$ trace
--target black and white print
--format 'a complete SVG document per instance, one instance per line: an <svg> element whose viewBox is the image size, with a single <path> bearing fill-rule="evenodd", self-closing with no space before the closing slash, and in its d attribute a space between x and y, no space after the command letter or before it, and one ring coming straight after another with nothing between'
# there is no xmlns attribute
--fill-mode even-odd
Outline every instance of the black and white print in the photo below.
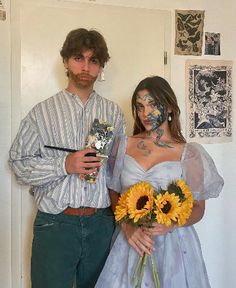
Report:
<svg viewBox="0 0 236 288"><path fill-rule="evenodd" d="M188 140L192 140L204 143L209 143L228 142L232 140L232 61L211 61L205 60L201 61L193 60L188 60L186 63L186 76L187 90L186 88L187 113L186 117L187 121L187 136Z"/></svg>
<svg viewBox="0 0 236 288"><path fill-rule="evenodd" d="M5 21L6 19L6 12L3 5L2 1L0 0L0 20Z"/></svg>
<svg viewBox="0 0 236 288"><path fill-rule="evenodd" d="M219 55L221 54L220 49L220 33L215 33L205 32L205 55Z"/></svg>

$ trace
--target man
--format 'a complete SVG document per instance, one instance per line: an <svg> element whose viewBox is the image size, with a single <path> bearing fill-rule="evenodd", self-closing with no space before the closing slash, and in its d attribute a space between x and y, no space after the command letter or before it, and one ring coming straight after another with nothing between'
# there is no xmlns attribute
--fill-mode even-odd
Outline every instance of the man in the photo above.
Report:
<svg viewBox="0 0 236 288"><path fill-rule="evenodd" d="M119 107L114 103L98 95L93 89L94 83L109 59L108 50L103 36L95 30L88 30L81 28L69 33L62 47L61 54L68 78L68 84L67 88L48 99L36 105L29 113L21 123L19 131L11 147L9 161L16 175L17 180L21 183L30 185L38 207L38 211L34 225L34 235L32 247L31 275L32 283L32 288L71 288L75 279L77 287L84 288L90 288L94 286L108 254L111 239L114 227L114 220L110 207L110 200L106 185L106 162L102 164L100 157L89 157L84 155L95 150L90 148L84 149L86 140L93 122L96 118L113 125L113 137L124 133L124 117ZM96 182L91 184L80 179L79 175L87 173L99 170ZM45 147L50 146L74 149L79 151L72 153Z"/></svg>

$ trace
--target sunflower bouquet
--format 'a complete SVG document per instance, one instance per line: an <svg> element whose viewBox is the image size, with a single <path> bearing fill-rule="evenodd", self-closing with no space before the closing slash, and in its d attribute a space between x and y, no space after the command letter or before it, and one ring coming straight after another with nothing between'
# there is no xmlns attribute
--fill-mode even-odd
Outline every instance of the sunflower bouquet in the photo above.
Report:
<svg viewBox="0 0 236 288"><path fill-rule="evenodd" d="M126 192L122 193L118 201L115 212L115 218L118 223L127 222L142 227L152 227L152 223L156 222L168 226L174 223L177 226L182 226L185 224L191 213L193 205L193 199L192 194L187 184L182 179L178 179L169 184L166 190L161 188L155 192L153 186L148 182L140 182L130 186ZM138 277L136 288L140 288L147 260L147 253L140 257L135 267L130 283L134 283L135 279ZM160 288L160 285L156 265L152 253L150 256L154 286L156 288Z"/></svg>

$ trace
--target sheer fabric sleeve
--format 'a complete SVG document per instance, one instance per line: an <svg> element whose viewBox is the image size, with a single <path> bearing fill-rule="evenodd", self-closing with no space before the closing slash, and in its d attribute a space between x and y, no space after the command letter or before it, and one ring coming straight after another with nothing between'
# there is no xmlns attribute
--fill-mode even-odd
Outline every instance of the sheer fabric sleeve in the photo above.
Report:
<svg viewBox="0 0 236 288"><path fill-rule="evenodd" d="M118 193L122 192L122 187L121 185L120 178L123 167L124 159L127 143L127 137L123 135L121 136L117 136L114 142L112 150L108 160L107 167L106 175L107 185L108 188Z"/></svg>
<svg viewBox="0 0 236 288"><path fill-rule="evenodd" d="M184 179L189 186L193 194L194 199L199 200L205 200L211 198L218 197L222 189L224 184L224 180L219 174L213 160L206 150L198 143L190 143L186 145L186 149L182 160L183 176Z"/></svg>

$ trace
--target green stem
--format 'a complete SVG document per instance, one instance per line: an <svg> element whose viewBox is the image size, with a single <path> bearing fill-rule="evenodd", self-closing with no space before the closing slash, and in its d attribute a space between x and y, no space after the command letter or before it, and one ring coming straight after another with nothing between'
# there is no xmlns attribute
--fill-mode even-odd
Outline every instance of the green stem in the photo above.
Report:
<svg viewBox="0 0 236 288"><path fill-rule="evenodd" d="M132 276L131 280L131 284L133 284L136 277L137 273L140 268L141 265L143 261L143 257L145 256L139 256L139 258L137 262L133 273Z"/></svg>
<svg viewBox="0 0 236 288"><path fill-rule="evenodd" d="M153 254L150 255L151 261L152 271L153 275L154 285L155 288L160 288L160 284L158 274L156 265L155 260Z"/></svg>
<svg viewBox="0 0 236 288"><path fill-rule="evenodd" d="M135 288L141 288L142 281L145 267L146 267L147 258L147 254L145 253L143 257L142 256L143 260L141 266L140 274L139 276L137 286L136 284Z"/></svg>

